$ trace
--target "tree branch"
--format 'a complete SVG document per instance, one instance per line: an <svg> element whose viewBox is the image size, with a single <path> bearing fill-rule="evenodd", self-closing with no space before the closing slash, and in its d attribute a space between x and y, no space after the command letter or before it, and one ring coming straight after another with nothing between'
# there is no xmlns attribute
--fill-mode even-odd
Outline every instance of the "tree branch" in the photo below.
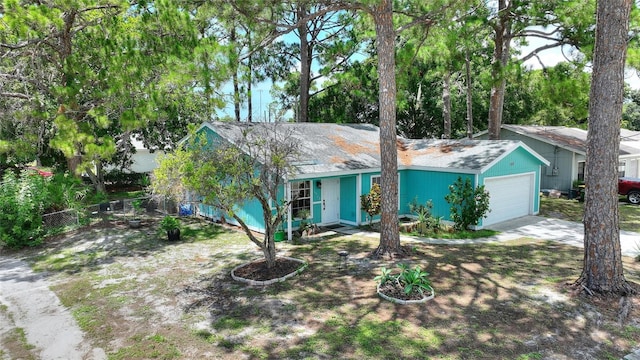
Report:
<svg viewBox="0 0 640 360"><path fill-rule="evenodd" d="M535 49L527 55L520 59L519 60L519 61L524 62L530 59L535 56L537 56L537 53L546 50L559 47L563 45L568 44L564 41L559 41L559 42L542 46Z"/></svg>
<svg viewBox="0 0 640 360"><path fill-rule="evenodd" d="M5 97L18 98L22 99L31 100L31 97L25 94L20 93L8 92L0 92L0 97Z"/></svg>

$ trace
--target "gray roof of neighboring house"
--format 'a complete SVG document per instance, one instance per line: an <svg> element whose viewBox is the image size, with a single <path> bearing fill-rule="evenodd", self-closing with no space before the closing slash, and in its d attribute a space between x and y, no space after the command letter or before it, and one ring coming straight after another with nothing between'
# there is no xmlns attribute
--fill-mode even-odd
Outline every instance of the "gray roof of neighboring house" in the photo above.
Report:
<svg viewBox="0 0 640 360"><path fill-rule="evenodd" d="M405 140L405 148L399 150L399 164L406 166L412 166L424 168L452 168L476 172L483 172L503 157L519 147L523 147L543 163L548 163L546 161L523 143L519 141L509 140L476 140L462 139L460 140Z"/></svg>
<svg viewBox="0 0 640 360"><path fill-rule="evenodd" d="M217 122L203 124L224 138L231 141L239 136L242 129L260 126L278 126L291 137L298 139L304 144L301 149L301 160L297 166L301 174L327 174L339 172L357 172L364 169L379 170L381 165L379 140L380 134L379 128L370 124L297 123L230 123ZM483 140L433 140L425 139L419 140L407 139L397 136L398 167L413 167L439 169L455 169L470 172L482 172L499 159L519 147L524 147L545 164L546 160L539 156L520 141L502 140L497 141Z"/></svg>
<svg viewBox="0 0 640 360"><path fill-rule="evenodd" d="M526 136L555 145L582 154L586 154L587 136L587 130L580 129L561 126L514 125L504 124L501 128ZM627 155L640 154L640 132L625 129L621 129L620 156Z"/></svg>

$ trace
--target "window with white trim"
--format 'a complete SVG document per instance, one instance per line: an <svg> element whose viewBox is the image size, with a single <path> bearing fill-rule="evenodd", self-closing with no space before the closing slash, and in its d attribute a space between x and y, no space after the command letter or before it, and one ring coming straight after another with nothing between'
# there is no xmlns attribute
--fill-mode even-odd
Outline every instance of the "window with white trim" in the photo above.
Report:
<svg viewBox="0 0 640 360"><path fill-rule="evenodd" d="M626 166L626 161L619 161L618 166L618 177L623 177L625 176Z"/></svg>
<svg viewBox="0 0 640 360"><path fill-rule="evenodd" d="M295 218L301 218L298 214L302 211L307 211L309 215L311 212L311 182L309 181L291 182L291 196L292 202L291 206L292 210L292 213Z"/></svg>
<svg viewBox="0 0 640 360"><path fill-rule="evenodd" d="M377 185L381 186L381 175L373 175L375 176L371 176L371 184L369 185L373 186L373 184L379 184Z"/></svg>
<svg viewBox="0 0 640 360"><path fill-rule="evenodd" d="M584 182L585 174L585 163L584 161L580 161L579 163L578 161L578 167L577 180L579 181Z"/></svg>
<svg viewBox="0 0 640 360"><path fill-rule="evenodd" d="M370 178L370 189L373 185L374 184L378 184L382 190L381 177L381 175L372 175ZM398 194L400 194L400 174L398 174ZM398 195L398 206L400 206L400 198Z"/></svg>

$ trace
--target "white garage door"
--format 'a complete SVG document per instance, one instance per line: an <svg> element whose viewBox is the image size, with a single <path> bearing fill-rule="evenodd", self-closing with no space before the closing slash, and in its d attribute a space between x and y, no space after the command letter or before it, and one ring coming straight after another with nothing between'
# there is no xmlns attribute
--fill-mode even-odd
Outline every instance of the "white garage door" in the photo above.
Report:
<svg viewBox="0 0 640 360"><path fill-rule="evenodd" d="M533 174L526 174L524 175L489 178L485 179L485 189L490 193L490 207L491 211L483 222L483 226L485 226L507 220L531 214L532 206L532 199L534 184L534 178Z"/></svg>

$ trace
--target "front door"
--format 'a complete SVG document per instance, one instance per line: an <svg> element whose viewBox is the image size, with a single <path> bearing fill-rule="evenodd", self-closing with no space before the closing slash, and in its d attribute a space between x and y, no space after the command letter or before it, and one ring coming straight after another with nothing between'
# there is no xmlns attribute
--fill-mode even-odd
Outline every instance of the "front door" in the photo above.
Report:
<svg viewBox="0 0 640 360"><path fill-rule="evenodd" d="M322 216L321 223L325 224L338 223L340 218L340 182L339 177L335 179L323 179L321 184L322 200Z"/></svg>

